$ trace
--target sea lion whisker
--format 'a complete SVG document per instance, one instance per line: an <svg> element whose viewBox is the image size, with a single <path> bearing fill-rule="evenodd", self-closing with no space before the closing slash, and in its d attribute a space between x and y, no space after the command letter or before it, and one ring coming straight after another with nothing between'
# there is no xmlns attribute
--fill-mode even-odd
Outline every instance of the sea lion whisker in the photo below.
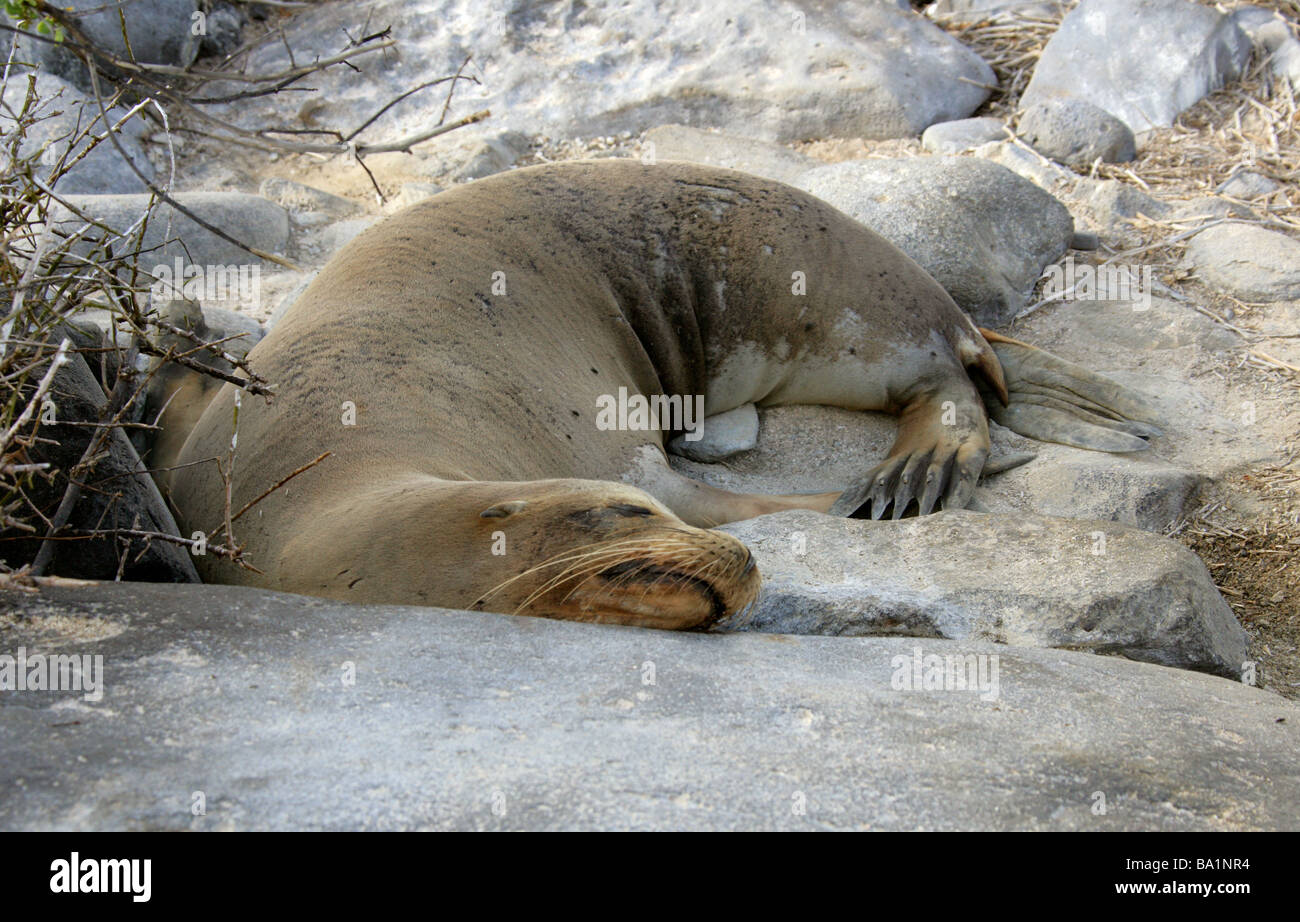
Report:
<svg viewBox="0 0 1300 922"><path fill-rule="evenodd" d="M644 551L648 544L644 541L623 540L610 543L609 547L600 552L593 551L583 555L562 572L553 576L545 583L536 589L521 603L516 612L526 607L538 598L569 581L585 576L589 577L608 567L610 558L632 557ZM587 580L583 579L564 599L565 602ZM652 540L648 545L663 544ZM639 545L636 549L626 545Z"/></svg>
<svg viewBox="0 0 1300 922"><path fill-rule="evenodd" d="M610 557L616 557L622 555L612 553L596 560L590 560L574 564L558 574L553 576L540 586L533 590L516 609L516 613L551 591L571 580L596 574L606 567Z"/></svg>
<svg viewBox="0 0 1300 922"><path fill-rule="evenodd" d="M566 563L578 564L597 555L616 555L625 551L624 546L644 542L645 538L633 538L591 543L578 549L567 549L509 578L482 595L479 601L485 600L516 581L535 574L544 569Z"/></svg>
<svg viewBox="0 0 1300 922"><path fill-rule="evenodd" d="M536 589L523 604L527 604L539 597L571 580L584 576L589 577L598 573L607 568L610 557L622 557L622 553L606 555L596 560L585 561L581 564L576 564L549 579L546 583Z"/></svg>
<svg viewBox="0 0 1300 922"><path fill-rule="evenodd" d="M720 555L716 555L713 560L708 560L701 564L696 570L685 575L683 581L694 581L709 582L711 586L712 576L717 575L710 572L722 565L725 573L726 566L726 562Z"/></svg>
<svg viewBox="0 0 1300 922"><path fill-rule="evenodd" d="M648 593L650 589L670 578L681 580L680 562L674 561L675 566L671 569L665 569L662 564L650 563L650 567L660 570L655 579L647 584L645 592ZM607 589L611 590L624 588L626 584L631 582L646 567L634 569L630 568L611 578ZM686 560L687 566L699 557L707 553L706 549L701 549L696 542L666 542L671 545L678 547L689 547L696 555ZM654 542L659 545L656 549L661 551L663 542Z"/></svg>
<svg viewBox="0 0 1300 922"><path fill-rule="evenodd" d="M681 566L656 574L656 578L648 583L642 593L639 601L643 601L650 591L665 582L678 583L696 583L704 581L695 574L682 573L682 570L709 553L707 549L699 549L694 557L683 562ZM718 561L714 560L701 566L701 572Z"/></svg>

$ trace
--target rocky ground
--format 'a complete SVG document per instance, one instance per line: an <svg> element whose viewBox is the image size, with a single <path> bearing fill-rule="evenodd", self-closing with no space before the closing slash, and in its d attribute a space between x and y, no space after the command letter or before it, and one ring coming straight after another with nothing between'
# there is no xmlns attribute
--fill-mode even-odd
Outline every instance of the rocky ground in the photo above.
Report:
<svg viewBox="0 0 1300 922"><path fill-rule="evenodd" d="M1086 651L1245 679L1300 699L1300 155L1300 44L1292 1L1208 5L1190 0L939 0L918 11L895 1L830 4L752 0L732 5L527 3L499 15L459 0L343 2L297 11L263 9L258 20L232 14L253 69L337 53L353 37L391 27L397 47L313 78L317 92L272 96L213 113L244 126L356 127L396 94L461 66L479 82L456 92L448 117L491 108L488 120L405 151L353 157L261 152L192 135L139 130L130 149L212 221L294 266L262 263L258 296L203 305L215 330L234 325L225 308L269 326L336 249L377 219L449 187L523 165L590 156L684 159L741 169L805 188L882 233L928 269L977 320L1148 393L1164 415L1164 433L1148 451L1114 456L1031 441L995 424L992 462L969 512L874 526L789 513L733 526L758 555L767 589L745 631L919 637L972 649L991 640L1044 682L1013 707L1038 707L1058 680L1087 737L1112 718L1094 707L1082 656L1027 648ZM747 409L707 456L674 458L679 468L719 486L778 492L836 490L866 470L892 440L893 420L828 408ZM1187 809L1226 828L1295 825L1258 793L1218 786ZM89 214L127 214L140 185L110 162L93 162L66 189ZM1202 691L1150 667L1105 660L1103 688L1146 679L1169 711L1149 715L1154 729ZM962 807L916 824L1082 826L1063 800L997 816ZM441 115L444 89L387 109L364 136L392 138L427 127ZM1169 752L1212 753L1243 726L1266 722L1262 711L1211 715L1202 738L1168 739ZM179 217L175 226L195 263L243 260ZM1219 708L1272 708L1272 696L1238 702L1228 682L1196 676ZM1163 792L1144 792L1129 828L1181 824L1160 815ZM938 731L954 714L924 704L912 715ZM0 624L14 641L44 636L13 621ZM901 793L898 823L925 813ZM1289 779L1279 760L1247 773ZM1251 740L1270 760L1289 743ZM548 625L538 644L571 644ZM764 638L746 637L742 656L757 656ZM200 64L218 61L229 49L206 46ZM40 825L36 813L12 814L9 824ZM819 708L803 705L810 731L817 733ZM962 742L957 755L978 761L987 755ZM1051 660L1062 671L1050 681L1035 672ZM95 813L99 826L139 816ZM283 604L273 598L247 603L258 613ZM179 682L184 663L156 681Z"/></svg>
<svg viewBox="0 0 1300 922"><path fill-rule="evenodd" d="M433 609L349 605L238 588L127 583L96 587L52 587L13 608L25 625L2 635L46 648L75 643L105 656L107 690L100 702L30 690L8 694L1 709L0 828L115 830L375 829L1186 830L1294 829L1300 822L1300 779L1294 757L1300 735L1295 706L1271 693L1200 673L1069 651L917 638L683 634ZM931 690L909 680L918 655L998 658L986 690Z"/></svg>

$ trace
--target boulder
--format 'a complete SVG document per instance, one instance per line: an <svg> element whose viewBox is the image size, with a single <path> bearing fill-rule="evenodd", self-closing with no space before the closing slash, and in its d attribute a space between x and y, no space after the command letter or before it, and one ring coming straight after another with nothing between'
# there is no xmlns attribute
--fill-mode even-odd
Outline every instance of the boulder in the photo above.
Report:
<svg viewBox="0 0 1300 922"><path fill-rule="evenodd" d="M926 7L927 14L942 21L975 22L986 20L1014 20L1020 18L1047 19L1058 18L1063 15L1067 4L1059 0L937 0Z"/></svg>
<svg viewBox="0 0 1300 922"><path fill-rule="evenodd" d="M972 154L1003 166L1054 195L1063 196L1069 192L1078 178L1077 174L1031 149L1022 142L1004 141L988 142L972 150Z"/></svg>
<svg viewBox="0 0 1300 922"><path fill-rule="evenodd" d="M134 60L142 63L183 67L193 63L199 52L201 36L194 34L195 16L200 10L199 0L59 0L58 6L75 18L78 27L94 45L123 60ZM89 76L81 59L67 49L44 42L30 41L30 53L49 71L70 80L88 91L91 87Z"/></svg>
<svg viewBox="0 0 1300 922"><path fill-rule="evenodd" d="M1098 160L1110 163L1134 160L1136 156L1135 140L1132 132L1125 123L1109 113L1080 98L1045 99L1026 107L1021 115L1018 128L1019 133L1037 152L1074 168L1085 170Z"/></svg>
<svg viewBox="0 0 1300 922"><path fill-rule="evenodd" d="M1056 98L1080 98L1122 120L1136 134L1171 125L1178 114L1243 71L1250 53L1250 41L1230 16L1192 0L1082 0L1065 18L1044 48L1020 103L1024 108Z"/></svg>
<svg viewBox="0 0 1300 922"><path fill-rule="evenodd" d="M937 123L926 129L921 138L922 146L930 152L941 155L957 154L993 141L999 141L1006 137L1005 124L999 119L987 117L980 117Z"/></svg>
<svg viewBox="0 0 1300 922"><path fill-rule="evenodd" d="M6 757L0 761L0 828L17 830L500 829L1254 830L1300 827L1300 707L1266 690L1198 673L1069 651L926 638L685 634L413 607L359 606L233 587L124 585L43 588L39 594L4 593L0 605L22 618L0 617L0 651L104 657L100 701L79 691L6 691L0 726ZM974 663L975 688L959 687Z"/></svg>
<svg viewBox="0 0 1300 922"><path fill-rule="evenodd" d="M1061 446L1032 443L1022 447L1037 454L1034 461L991 477L985 474L980 502L982 510L1011 513L1031 510L1037 514L1083 520L1091 519L1113 521L1160 534L1174 526L1193 509L1200 490L1210 481L1206 476L1156 457L1113 455Z"/></svg>
<svg viewBox="0 0 1300 922"><path fill-rule="evenodd" d="M919 157L853 161L822 166L801 176L798 185L884 236L924 267L976 321L992 326L1009 318L1022 308L1044 268L1066 252L1074 229L1069 211L1049 193L1002 166L973 157Z"/></svg>
<svg viewBox="0 0 1300 922"><path fill-rule="evenodd" d="M401 50L354 60L364 77L343 68L312 78L325 104L316 115L320 124L359 125L393 98L431 75L454 73L471 51L481 86L460 89L451 117L486 108L493 110L492 132L511 130L562 138L642 132L658 124L679 123L773 141L826 137L915 137L931 123L968 116L985 100L996 81L991 68L978 55L932 23L894 3L823 4L806 0L747 0L726 4L702 4L680 0L636 0L616 5L544 0L489 11L478 0L379 0L362 9L350 4L326 4L303 10L285 25L285 38L299 60L339 53L344 30L355 34L364 21L387 24L402 41ZM388 138L436 125L445 93L431 89L390 110L366 132L366 137ZM289 99L251 99L223 112L252 126L286 122L295 117ZM270 42L250 53L249 70L277 70L289 62L284 47Z"/></svg>
<svg viewBox="0 0 1300 922"><path fill-rule="evenodd" d="M1023 514L1001 516L954 510L900 521L864 521L791 510L721 527L747 544L754 554L764 582L759 601L748 611L719 625L720 629L790 634L900 635L1085 650L1237 677L1247 656L1246 636L1199 559L1179 543L1111 522L1060 519Z"/></svg>
<svg viewBox="0 0 1300 922"><path fill-rule="evenodd" d="M1268 57L1271 72L1278 78L1288 81L1293 90L1300 90L1300 43L1293 34L1293 27L1278 11L1247 6L1233 10L1233 19L1261 52Z"/></svg>
<svg viewBox="0 0 1300 922"><path fill-rule="evenodd" d="M45 175L62 158L71 166L55 185L61 194L113 193L145 191L148 187L107 138L92 147L88 133L98 136L106 134L96 102L66 81L52 74L35 74L35 97L41 103L30 113L40 119L25 129L26 139L19 148L19 157L27 157L42 153L37 175ZM155 173L145 151L145 126L139 114L117 128L117 137L131 162L147 177L153 180ZM16 72L3 85L3 104L0 108L0 134L9 135L18 128L13 115L22 109L32 74ZM120 106L107 108L110 124L116 125L129 109ZM7 157L7 147L0 156Z"/></svg>
<svg viewBox="0 0 1300 922"><path fill-rule="evenodd" d="M780 145L748 138L706 131L681 125L661 125L645 133L646 152L652 152L655 160L683 160L737 170L788 184L796 181L800 175L819 165L818 161Z"/></svg>
<svg viewBox="0 0 1300 922"><path fill-rule="evenodd" d="M330 218L346 217L356 213L361 208L355 202L337 195L291 180L280 178L267 178L259 185L258 194L264 198L279 205L292 213L320 213Z"/></svg>
<svg viewBox="0 0 1300 922"><path fill-rule="evenodd" d="M1134 185L1117 180L1080 177L1069 193L1063 193L1076 213L1087 218L1090 224L1100 230L1106 239L1134 244L1140 238L1133 224L1135 218L1164 219L1175 213L1175 207L1150 195Z"/></svg>
<svg viewBox="0 0 1300 922"><path fill-rule="evenodd" d="M1281 188L1280 184L1271 178L1250 170L1239 170L1217 187L1215 191L1221 194L1240 199L1247 200L1269 195Z"/></svg>
<svg viewBox="0 0 1300 922"><path fill-rule="evenodd" d="M193 267L245 267L260 270L263 260L204 228L163 202L155 208L143 237L142 248L148 251L141 261L144 268L160 279L164 270L174 275L178 259L186 273ZM176 200L206 221L246 244L272 254L283 254L289 245L289 219L284 208L257 195L232 192L192 192L175 194ZM146 194L71 195L66 200L74 207L117 231L124 232L144 215L151 198ZM52 210L51 223L70 233L81 227L84 221L62 206Z"/></svg>
<svg viewBox="0 0 1300 922"><path fill-rule="evenodd" d="M531 145L529 138L520 132L508 131L483 139L470 149L467 159L449 177L454 181L465 181L482 178L514 167L517 161L529 152Z"/></svg>
<svg viewBox="0 0 1300 922"><path fill-rule="evenodd" d="M200 53L223 58L236 50L241 42L243 29L247 22L243 10L226 0L216 0L205 15L203 33L200 38Z"/></svg>
<svg viewBox="0 0 1300 922"><path fill-rule="evenodd" d="M1244 301L1275 301L1300 299L1300 242L1286 235L1252 224L1230 222L1206 228L1190 240L1186 253L1187 260L1206 283Z"/></svg>
<svg viewBox="0 0 1300 922"><path fill-rule="evenodd" d="M753 404L746 404L735 409L705 418L699 438L692 441L683 434L673 438L668 446L670 451L699 462L716 462L756 447L759 427L758 414Z"/></svg>

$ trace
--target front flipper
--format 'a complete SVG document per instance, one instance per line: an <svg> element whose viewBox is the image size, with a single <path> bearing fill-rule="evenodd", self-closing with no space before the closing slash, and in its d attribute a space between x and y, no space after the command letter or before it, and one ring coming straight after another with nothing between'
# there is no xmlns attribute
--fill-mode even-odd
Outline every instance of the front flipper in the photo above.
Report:
<svg viewBox="0 0 1300 922"><path fill-rule="evenodd" d="M1150 439L1161 435L1159 415L1142 395L1107 378L1024 343L981 329L1002 365L1010 400L1005 406L990 389L980 386L990 418L1025 437L1092 450L1119 453L1146 450Z"/></svg>
<svg viewBox="0 0 1300 922"><path fill-rule="evenodd" d="M897 439L887 458L844 491L828 512L833 515L862 518L882 519L889 508L893 519L902 518L914 501L921 516L931 513L942 497L943 508L962 508L969 503L990 448L985 414L973 385L964 380L944 390L921 395L906 405L900 417Z"/></svg>

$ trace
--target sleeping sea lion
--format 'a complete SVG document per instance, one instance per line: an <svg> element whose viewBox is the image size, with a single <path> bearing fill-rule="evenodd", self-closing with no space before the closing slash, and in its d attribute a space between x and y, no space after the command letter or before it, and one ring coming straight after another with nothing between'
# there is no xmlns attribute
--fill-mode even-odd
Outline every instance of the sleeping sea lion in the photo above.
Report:
<svg viewBox="0 0 1300 922"><path fill-rule="evenodd" d="M1007 424L1029 434L1107 450L1137 450L1153 432L1141 401L1118 385L1031 347L977 329L937 282L888 241L813 196L774 181L696 164L602 160L559 163L508 172L439 194L373 226L342 249L250 355L251 367L278 388L269 404L224 385L183 445L168 487L187 528L214 531L226 516L325 451L331 455L259 502L235 531L255 571L207 556L200 562L205 578L347 600L436 605L677 628L703 628L754 599L759 576L743 544L708 527L790 507L876 518L967 504L990 449L987 412L978 383ZM819 404L899 415L898 437L889 455L843 492L776 496L734 493L705 485L670 469L663 445L684 423L639 413L599 418L615 399L721 413L742 405ZM209 459L226 458L235 431L238 445L227 482Z"/></svg>

